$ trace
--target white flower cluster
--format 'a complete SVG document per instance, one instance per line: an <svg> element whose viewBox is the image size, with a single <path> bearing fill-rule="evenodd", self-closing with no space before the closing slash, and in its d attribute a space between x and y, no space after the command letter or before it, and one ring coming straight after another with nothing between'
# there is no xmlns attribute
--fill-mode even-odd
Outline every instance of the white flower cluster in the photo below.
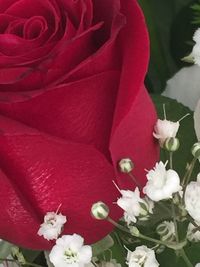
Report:
<svg viewBox="0 0 200 267"><path fill-rule="evenodd" d="M156 166L151 170L147 173L147 181L146 185L143 189L143 191L148 197L154 201L158 201L167 199L172 198L173 193L179 192L182 188L180 185L180 179L178 173L171 169L167 170L166 171L166 166L167 165L162 162L156 163Z"/></svg>
<svg viewBox="0 0 200 267"><path fill-rule="evenodd" d="M48 212L44 217L44 222L40 226L38 233L38 235L43 236L45 239L50 240L56 239L56 243L50 252L49 257L51 263L56 267L83 267L91 262L92 254L92 250L90 246L83 245L84 240L81 236L76 234L70 235L63 235L62 237L58 238L62 231L63 227L67 220L65 215L64 217L61 213L53 212Z"/></svg>
<svg viewBox="0 0 200 267"><path fill-rule="evenodd" d="M180 126L180 124L177 120L177 122L173 122L165 119L163 120L158 119L156 124L154 128L153 136L158 139L161 147L163 147L164 144L167 138L176 137L176 135Z"/></svg>
<svg viewBox="0 0 200 267"><path fill-rule="evenodd" d="M124 211L124 218L128 225L132 222L134 223L137 221L136 217L141 216L143 219L147 217L149 213L153 213L154 204L151 200L146 197L142 199L140 196L140 193L138 188L136 187L135 191L125 190L120 190L122 197L117 200L117 202L118 206L122 208Z"/></svg>
<svg viewBox="0 0 200 267"><path fill-rule="evenodd" d="M67 220L65 215L64 217L61 213L59 214L58 214L54 212L47 212L47 213L44 217L44 221L40 226L38 233L39 236L43 236L45 239L50 240L57 239L58 237L61 233L63 226L66 222Z"/></svg>
<svg viewBox="0 0 200 267"><path fill-rule="evenodd" d="M129 250L128 249L127 259L127 263L129 267L158 267L159 265L155 257L155 252L151 249L150 249L145 246L138 246L133 252Z"/></svg>

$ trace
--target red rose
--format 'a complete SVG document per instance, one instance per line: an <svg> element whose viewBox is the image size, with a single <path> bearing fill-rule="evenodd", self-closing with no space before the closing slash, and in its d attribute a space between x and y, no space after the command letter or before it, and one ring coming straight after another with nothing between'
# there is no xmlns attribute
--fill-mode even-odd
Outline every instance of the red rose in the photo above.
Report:
<svg viewBox="0 0 200 267"><path fill-rule="evenodd" d="M77 233L82 235L88 244L94 242L105 236L112 228L110 224L104 221L96 221L90 215L90 206L99 199L110 205L111 217L118 219L122 212L112 203L117 200L118 193L111 181L117 176L119 187L124 188L132 186L130 178L117 172L117 163L121 158L128 157L132 158L135 164L134 174L144 185L145 177L145 168L152 168L157 157L157 148L153 142L152 131L156 116L153 106L144 88L143 83L148 61L148 39L143 16L136 0L0 0L0 113L0 165L1 169L0 184L0 199L1 203L0 222L0 237L22 246L37 249L48 249L53 245L36 234L47 211L55 211L61 203L61 212L68 217L64 233Z"/></svg>

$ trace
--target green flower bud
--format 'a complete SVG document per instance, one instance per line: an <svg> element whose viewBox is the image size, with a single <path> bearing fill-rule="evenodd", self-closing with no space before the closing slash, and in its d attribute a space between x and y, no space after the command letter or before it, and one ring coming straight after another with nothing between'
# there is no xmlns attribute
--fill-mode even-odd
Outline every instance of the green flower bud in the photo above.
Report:
<svg viewBox="0 0 200 267"><path fill-rule="evenodd" d="M200 159L200 142L198 142L193 145L191 150L192 154L195 158Z"/></svg>
<svg viewBox="0 0 200 267"><path fill-rule="evenodd" d="M174 152L178 150L180 146L180 143L178 138L174 137L169 137L171 138L167 138L165 141L164 145L164 149L170 152Z"/></svg>
<svg viewBox="0 0 200 267"><path fill-rule="evenodd" d="M133 226L132 226L128 229L130 229L130 232L133 236L138 237L139 237L140 233L137 227Z"/></svg>
<svg viewBox="0 0 200 267"><path fill-rule="evenodd" d="M125 159L121 159L118 164L120 172L125 173L129 173L133 170L134 166L134 164L131 159L127 158L123 158Z"/></svg>
<svg viewBox="0 0 200 267"><path fill-rule="evenodd" d="M100 201L98 202L93 204L91 210L91 214L94 218L99 220L103 220L107 218L109 214L109 210L108 206L104 203Z"/></svg>

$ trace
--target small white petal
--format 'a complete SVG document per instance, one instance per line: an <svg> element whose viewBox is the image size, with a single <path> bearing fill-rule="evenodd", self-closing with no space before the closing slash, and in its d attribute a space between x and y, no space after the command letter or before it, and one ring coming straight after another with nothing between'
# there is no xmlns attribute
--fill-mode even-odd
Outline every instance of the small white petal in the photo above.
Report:
<svg viewBox="0 0 200 267"><path fill-rule="evenodd" d="M178 131L180 125L179 122L173 122L165 119L163 120L158 119L154 128L153 136L159 140L161 146L163 146L164 143L167 138L176 137L176 135Z"/></svg>
<svg viewBox="0 0 200 267"><path fill-rule="evenodd" d="M192 66L183 68L174 75L171 79L167 81L167 85L163 94L165 96L170 98L175 99L179 102L188 107L192 110L194 110L199 98L200 98L200 86L199 88L200 80L200 68L197 64Z"/></svg>
<svg viewBox="0 0 200 267"><path fill-rule="evenodd" d="M83 245L83 241L84 241L82 237L76 234L72 234L74 235L65 235L60 238L56 241L56 244L52 249L49 255L50 260L54 265L56 267L84 267L85 264L87 264L91 261L92 255L92 250L90 246L85 246Z"/></svg>
<svg viewBox="0 0 200 267"><path fill-rule="evenodd" d="M133 252L129 250L128 249L127 259L127 263L129 267L158 267L159 265L155 257L155 253L154 251L150 249L145 246L138 246Z"/></svg>
<svg viewBox="0 0 200 267"><path fill-rule="evenodd" d="M54 212L47 212L47 213L44 217L44 221L40 226L38 233L39 236L43 236L45 239L50 240L57 239L59 235L60 235L64 225L66 222L67 220L65 215L64 217L61 213L59 214L58 214Z"/></svg>
<svg viewBox="0 0 200 267"><path fill-rule="evenodd" d="M195 221L199 221L200 223L200 183L198 182L191 182L187 185L185 193L185 205L186 209L190 215Z"/></svg>

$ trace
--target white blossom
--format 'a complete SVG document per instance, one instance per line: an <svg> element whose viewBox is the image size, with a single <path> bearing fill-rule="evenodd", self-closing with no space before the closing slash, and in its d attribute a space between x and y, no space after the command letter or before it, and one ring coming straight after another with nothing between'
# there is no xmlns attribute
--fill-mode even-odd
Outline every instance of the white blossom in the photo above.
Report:
<svg viewBox="0 0 200 267"><path fill-rule="evenodd" d="M128 251L127 258L127 263L129 267L158 267L159 265L155 257L155 253L154 251L150 249L145 246L138 246L140 247L136 247L136 248L132 253L129 249Z"/></svg>
<svg viewBox="0 0 200 267"><path fill-rule="evenodd" d="M143 187L143 192L151 199L154 201L158 201L166 199L172 198L172 194L180 191L182 188L180 185L180 179L178 173L171 169L167 170L166 171L166 166L162 163L164 162L160 162L155 164L157 165L151 170L147 173L147 182L144 188Z"/></svg>
<svg viewBox="0 0 200 267"><path fill-rule="evenodd" d="M125 190L120 190L120 192L122 195L122 197L117 200L117 202L118 206L122 208L124 211L124 217L125 221L129 224L132 222L136 223L135 222L137 221L136 217L138 217L140 215L145 216L149 213L152 213L154 205L152 201L148 200L147 199L147 198L142 199L140 196L140 193L138 188L136 187L135 191Z"/></svg>
<svg viewBox="0 0 200 267"><path fill-rule="evenodd" d="M200 97L200 86L199 88L200 80L200 67L197 65L193 65L189 67L185 67L179 70L172 78L167 81L167 83L164 93L163 91L163 95L170 98L175 99L179 102L188 107L192 110L194 110L198 100Z"/></svg>
<svg viewBox="0 0 200 267"><path fill-rule="evenodd" d="M163 146L165 141L167 138L176 137L176 135L178 131L180 124L177 120L177 122L173 122L165 119L163 120L158 119L154 128L153 136L158 139L161 146Z"/></svg>
<svg viewBox="0 0 200 267"><path fill-rule="evenodd" d="M187 231L187 239L192 242L199 242L200 240L200 231L198 230L197 229L192 223L189 223ZM196 222L195 222L199 227L200 225L200 223Z"/></svg>
<svg viewBox="0 0 200 267"><path fill-rule="evenodd" d="M194 44L193 49L191 55L191 56L195 64L199 65L200 67L200 28L198 28L195 32L193 36L193 40L195 41L195 46Z"/></svg>
<svg viewBox="0 0 200 267"><path fill-rule="evenodd" d="M52 249L49 255L49 260L53 263L55 267L83 267L91 262L92 254L92 250L91 246L85 245L83 245L84 241L84 240L80 235L74 234L72 235L63 235L61 238L57 239L56 244Z"/></svg>
<svg viewBox="0 0 200 267"><path fill-rule="evenodd" d="M193 181L189 183L186 188L185 195L184 200L185 198L185 205L186 209L192 218L196 221L200 221L200 183L198 180L197 182Z"/></svg>
<svg viewBox="0 0 200 267"><path fill-rule="evenodd" d="M65 215L64 217L61 213L59 214L58 214L54 212L47 212L47 213L44 217L44 221L40 226L38 233L39 236L43 236L45 239L50 240L57 239L60 234L61 234L63 227L67 220Z"/></svg>
<svg viewBox="0 0 200 267"><path fill-rule="evenodd" d="M196 267L200 267L200 263L198 263L194 266Z"/></svg>

